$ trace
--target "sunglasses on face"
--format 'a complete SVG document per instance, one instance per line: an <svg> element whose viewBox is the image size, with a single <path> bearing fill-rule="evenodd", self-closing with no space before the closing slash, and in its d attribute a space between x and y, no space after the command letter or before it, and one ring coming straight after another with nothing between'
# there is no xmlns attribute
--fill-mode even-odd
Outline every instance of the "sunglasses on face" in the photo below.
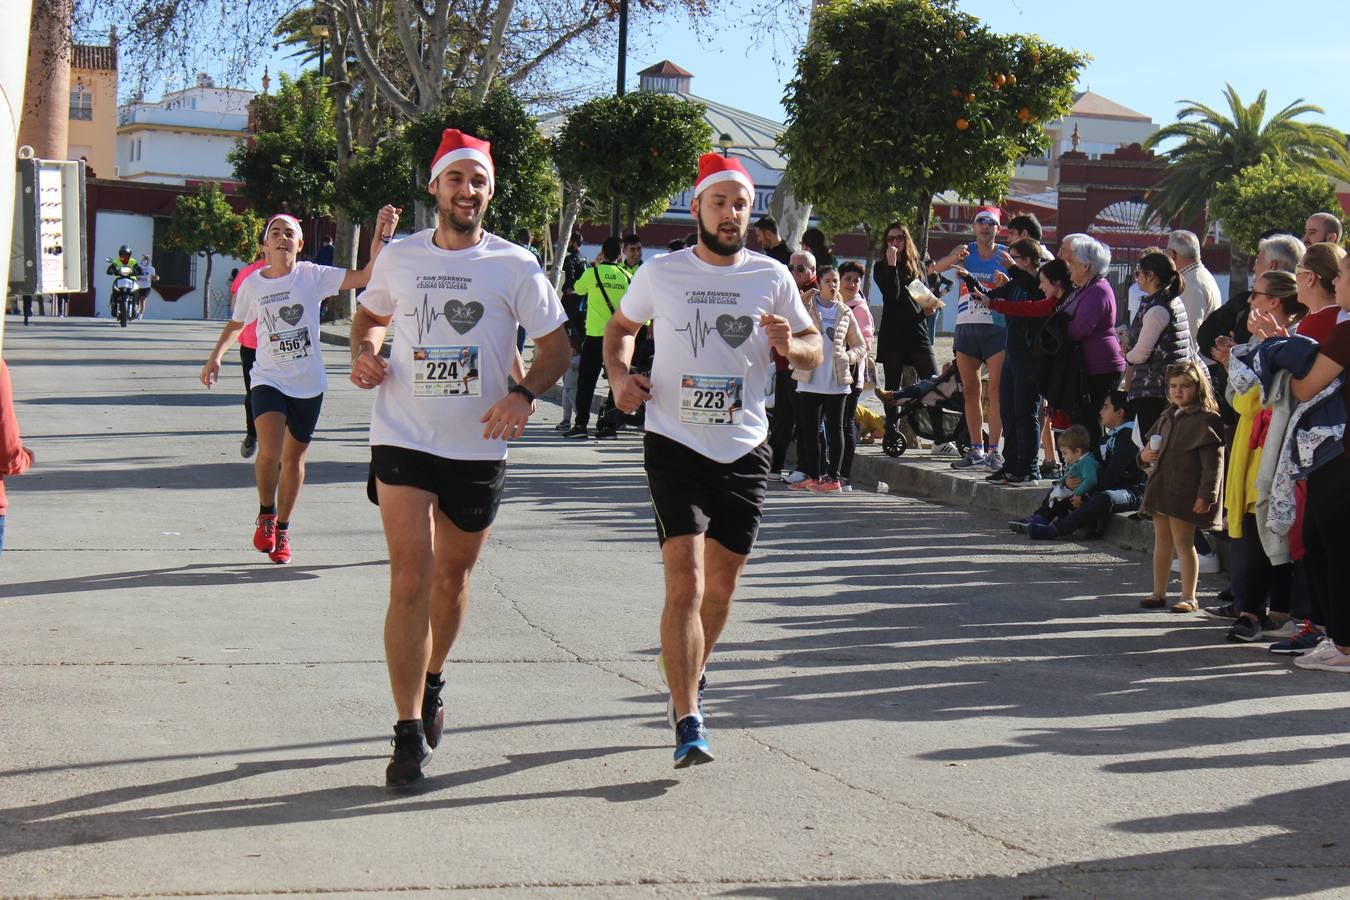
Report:
<svg viewBox="0 0 1350 900"><path fill-rule="evenodd" d="M975 224L980 225L992 225L997 226L998 223L994 220L989 218L979 218L975 220Z"/></svg>
<svg viewBox="0 0 1350 900"><path fill-rule="evenodd" d="M906 240L903 235L888 235L886 239L887 243L902 243Z"/></svg>
<svg viewBox="0 0 1350 900"><path fill-rule="evenodd" d="M796 273L805 273L811 270L810 267L800 264L797 264L789 266L790 270Z"/></svg>

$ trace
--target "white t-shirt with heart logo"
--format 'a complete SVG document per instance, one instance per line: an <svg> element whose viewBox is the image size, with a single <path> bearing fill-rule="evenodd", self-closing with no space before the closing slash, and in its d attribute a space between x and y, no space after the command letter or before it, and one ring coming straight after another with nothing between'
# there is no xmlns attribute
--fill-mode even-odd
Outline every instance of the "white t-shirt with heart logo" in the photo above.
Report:
<svg viewBox="0 0 1350 900"><path fill-rule="evenodd" d="M268 385L288 396L299 399L316 397L327 389L327 379L319 342L321 301L339 291L347 270L300 261L288 276L266 279L259 270L244 280L238 289L232 319L237 322L257 322L257 354L251 377L253 386Z"/></svg>
<svg viewBox="0 0 1350 900"><path fill-rule="evenodd" d="M369 443L417 450L448 459L497 460L507 457L507 441L483 439L481 417L507 393L519 325L534 339L562 328L567 316L536 259L529 251L487 232L476 246L463 250L445 250L432 243L433 228L389 244L377 259L368 288L360 297L361 305L379 317L392 316L393 339L386 380L377 388Z"/></svg>
<svg viewBox="0 0 1350 900"><path fill-rule="evenodd" d="M768 437L765 401L775 375L769 342L759 321L767 313L786 318L794 335L813 327L788 268L769 257L743 250L734 265L717 266L702 262L690 248L649 260L638 270L619 308L632 322L652 321L656 350L652 374L652 397L647 403L646 429L676 441L717 462L730 463L756 448Z"/></svg>

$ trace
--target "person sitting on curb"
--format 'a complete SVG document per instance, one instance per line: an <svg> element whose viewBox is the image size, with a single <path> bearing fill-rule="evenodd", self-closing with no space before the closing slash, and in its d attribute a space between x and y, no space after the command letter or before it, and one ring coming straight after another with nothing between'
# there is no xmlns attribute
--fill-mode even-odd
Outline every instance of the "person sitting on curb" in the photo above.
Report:
<svg viewBox="0 0 1350 900"><path fill-rule="evenodd" d="M1053 522L1035 521L1035 516L1019 521L1031 539L1044 540L1070 536L1078 529L1084 529L1084 538L1093 539L1100 537L1111 514L1136 511L1140 506L1146 479L1136 462L1140 448L1137 425L1129 411L1125 391L1116 390L1109 393L1100 412L1100 420L1105 436L1100 449L1103 461L1095 489L1086 495L1070 498L1071 512ZM1065 476L1065 486L1075 489L1080 486L1078 479Z"/></svg>
<svg viewBox="0 0 1350 900"><path fill-rule="evenodd" d="M1080 425L1073 425L1059 436L1058 449L1067 466L1063 478L1055 482L1034 514L1030 517L1009 522L1010 529L1016 533L1029 534L1032 525L1041 525L1053 528L1053 523L1068 516L1080 506L1086 496L1097 486L1101 465L1092 453L1091 439L1087 429Z"/></svg>

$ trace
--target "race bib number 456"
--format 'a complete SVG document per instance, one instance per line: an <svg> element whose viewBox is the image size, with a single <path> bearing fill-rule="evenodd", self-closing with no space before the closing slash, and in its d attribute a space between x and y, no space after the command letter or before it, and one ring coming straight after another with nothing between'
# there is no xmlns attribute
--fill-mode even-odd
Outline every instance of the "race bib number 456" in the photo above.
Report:
<svg viewBox="0 0 1350 900"><path fill-rule="evenodd" d="M291 330L276 332L271 335L272 349L272 355L275 362L286 363L309 357L311 352L311 344L308 327L301 327Z"/></svg>
<svg viewBox="0 0 1350 900"><path fill-rule="evenodd" d="M479 347L475 345L454 346L421 346L412 348L412 391L414 397L481 396L481 382L479 370Z"/></svg>
<svg viewBox="0 0 1350 900"><path fill-rule="evenodd" d="M735 376L711 376L684 374L681 379L680 402L680 421L688 424L709 425L725 425L740 424L743 409L744 377Z"/></svg>

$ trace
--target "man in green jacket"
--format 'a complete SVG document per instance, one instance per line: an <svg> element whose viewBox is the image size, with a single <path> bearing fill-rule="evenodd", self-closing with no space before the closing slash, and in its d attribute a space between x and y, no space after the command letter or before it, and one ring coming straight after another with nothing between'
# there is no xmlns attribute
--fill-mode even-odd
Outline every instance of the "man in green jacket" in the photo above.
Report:
<svg viewBox="0 0 1350 900"><path fill-rule="evenodd" d="M619 238L612 236L604 240L598 262L577 279L572 290L585 298L585 334L580 353L574 426L563 434L568 438L584 438L588 436L588 424L592 402L603 361L603 337L606 325L626 292L632 276L619 261L621 246Z"/></svg>

